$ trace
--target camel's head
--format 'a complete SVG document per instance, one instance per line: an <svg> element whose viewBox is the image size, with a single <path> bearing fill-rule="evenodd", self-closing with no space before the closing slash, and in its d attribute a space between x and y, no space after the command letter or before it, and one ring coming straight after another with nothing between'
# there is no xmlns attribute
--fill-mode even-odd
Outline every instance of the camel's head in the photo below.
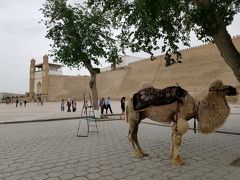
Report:
<svg viewBox="0 0 240 180"><path fill-rule="evenodd" d="M233 87L229 85L225 85L224 88L224 90L227 96L234 96L238 94L236 88Z"/></svg>
<svg viewBox="0 0 240 180"><path fill-rule="evenodd" d="M216 80L210 84L209 91L213 91L217 92L222 93L225 95L229 96L233 96L237 95L237 91L236 88L235 88L232 86L228 85L224 85L221 80Z"/></svg>

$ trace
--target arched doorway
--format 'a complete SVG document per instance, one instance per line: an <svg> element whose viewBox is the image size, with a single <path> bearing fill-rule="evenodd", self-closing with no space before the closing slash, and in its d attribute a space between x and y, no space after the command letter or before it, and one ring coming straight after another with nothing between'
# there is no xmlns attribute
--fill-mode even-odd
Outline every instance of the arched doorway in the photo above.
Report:
<svg viewBox="0 0 240 180"><path fill-rule="evenodd" d="M37 92L35 93L40 94L42 93L42 83L39 81L37 84L37 90L36 88Z"/></svg>

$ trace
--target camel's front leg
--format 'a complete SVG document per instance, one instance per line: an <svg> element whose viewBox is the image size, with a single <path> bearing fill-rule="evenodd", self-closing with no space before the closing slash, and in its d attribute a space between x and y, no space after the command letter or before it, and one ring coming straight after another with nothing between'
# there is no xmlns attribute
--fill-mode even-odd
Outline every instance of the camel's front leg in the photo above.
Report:
<svg viewBox="0 0 240 180"><path fill-rule="evenodd" d="M135 157L140 158L144 157L144 155L139 148L139 144L137 142L137 135L138 127L138 123L129 123L129 132L128 136L129 140L131 143L133 147L134 151L134 155Z"/></svg>
<svg viewBox="0 0 240 180"><path fill-rule="evenodd" d="M138 125L135 130L135 139L134 137L135 141L135 142L139 152L140 152L140 154L144 156L148 156L149 154L143 151L139 144L137 135L138 131Z"/></svg>
<svg viewBox="0 0 240 180"><path fill-rule="evenodd" d="M131 143L133 147L134 151L135 158L136 157L141 158L148 155L148 154L143 151L139 144L137 135L138 131L138 126L140 122L141 121L134 121L130 123L129 124L129 132L128 136L129 140Z"/></svg>
<svg viewBox="0 0 240 180"><path fill-rule="evenodd" d="M185 163L181 157L179 151L180 151L180 147L182 143L182 135L188 130L189 126L186 120L185 119L181 119L179 118L177 122L177 125L173 131L172 140L172 145L173 143L172 147L173 151L171 152L173 156L173 160L172 158L173 163L177 165L181 165Z"/></svg>
<svg viewBox="0 0 240 180"><path fill-rule="evenodd" d="M172 125L172 130L171 139L170 152L170 158L173 158L174 149L174 145L173 140L174 131L176 128L176 123L175 123L173 124Z"/></svg>
<svg viewBox="0 0 240 180"><path fill-rule="evenodd" d="M185 163L184 162L181 157L179 151L180 151L180 147L182 142L182 135L176 132L175 131L172 138L173 142L172 141L173 145L173 150L172 155L173 153L172 162L177 165L181 165Z"/></svg>

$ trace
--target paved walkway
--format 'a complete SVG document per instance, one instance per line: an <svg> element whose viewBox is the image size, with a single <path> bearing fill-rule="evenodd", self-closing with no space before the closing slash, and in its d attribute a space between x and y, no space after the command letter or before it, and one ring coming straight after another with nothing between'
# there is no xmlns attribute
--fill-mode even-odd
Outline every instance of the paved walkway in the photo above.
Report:
<svg viewBox="0 0 240 180"><path fill-rule="evenodd" d="M60 112L60 102L47 102L49 103L44 103L44 105L43 106L39 105L38 107L37 103L28 103L26 107L22 106L23 107L16 107L15 104L8 104L8 105L0 103L0 123L10 122L33 121L43 120L66 119L79 118L81 114L82 106L82 102L77 102L77 111L75 112L66 112L66 108L64 112ZM121 103L117 101L113 101L112 104L113 113L117 114L121 113L120 104Z"/></svg>
<svg viewBox="0 0 240 180"><path fill-rule="evenodd" d="M185 135L181 151L183 156L186 161L186 165L182 166L175 166L170 163L169 155L170 135L171 133L170 128L151 124L141 123L139 129L139 141L142 146L150 155L141 159L134 158L132 152L132 148L127 139L128 127L124 120L106 121L98 122L99 133L94 132L90 132L89 137L77 137L78 120L54 121L32 123L10 124L0 124L0 179L7 180L12 180L16 179L25 180L39 180L44 179L55 180L74 179L72 180L97 179L107 180L110 179L123 179L136 180L141 179L172 180L215 179L236 180L240 180L240 168L230 165L234 160L240 157L240 136L231 134L214 133L207 135L195 134L191 130ZM2 104L0 114L1 121L7 120L10 121L29 119L33 118L38 119L50 117L66 117L71 114L76 115L73 113L59 112L58 104L51 103L41 107L33 104L28 107L15 108L14 105L7 106ZM239 132L240 128L239 117L240 110L238 106L232 105L232 112L226 124L221 130L225 130L231 132ZM14 109L14 113L10 112L11 108ZM31 110L37 110L33 114ZM114 108L114 112L118 110Z"/></svg>

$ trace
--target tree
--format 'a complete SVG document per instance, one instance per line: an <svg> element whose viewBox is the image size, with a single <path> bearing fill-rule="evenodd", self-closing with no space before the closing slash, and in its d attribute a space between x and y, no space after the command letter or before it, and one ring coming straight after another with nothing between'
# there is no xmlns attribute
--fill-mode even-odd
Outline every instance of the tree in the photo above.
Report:
<svg viewBox="0 0 240 180"><path fill-rule="evenodd" d="M47 29L47 33L46 37L53 41L52 46L51 54L55 59L55 60L64 64L69 67L74 67L79 68L86 67L90 73L91 77L89 85L92 93L94 109L98 109L98 94L96 84L96 74L100 72L99 68L93 67L100 65L99 58L105 58L108 62L117 63L121 61L118 57L118 50L116 46L116 40L112 38L110 21L105 17L109 14L105 13L103 14L99 8L93 8L89 9L85 6L84 8L81 4L76 4L73 6L67 3L67 0L47 0L41 9L44 16L43 21Z"/></svg>
<svg viewBox="0 0 240 180"><path fill-rule="evenodd" d="M178 51L179 41L184 45L189 46L190 37L189 34L192 30L195 32L199 40L206 42L214 42L219 50L221 55L225 61L231 68L240 83L240 54L235 47L232 41L231 37L226 28L232 22L234 15L240 12L240 0L130 0L88 0L88 5L92 7L102 7L106 13L112 12L112 21L116 23L120 23L119 27L123 28L120 36L122 48L130 47L134 53L141 50L149 53L153 56L153 50L161 49L165 54L166 64L169 65L180 61L181 55ZM164 40L162 46L158 45L160 39ZM177 55L173 59L171 55Z"/></svg>

